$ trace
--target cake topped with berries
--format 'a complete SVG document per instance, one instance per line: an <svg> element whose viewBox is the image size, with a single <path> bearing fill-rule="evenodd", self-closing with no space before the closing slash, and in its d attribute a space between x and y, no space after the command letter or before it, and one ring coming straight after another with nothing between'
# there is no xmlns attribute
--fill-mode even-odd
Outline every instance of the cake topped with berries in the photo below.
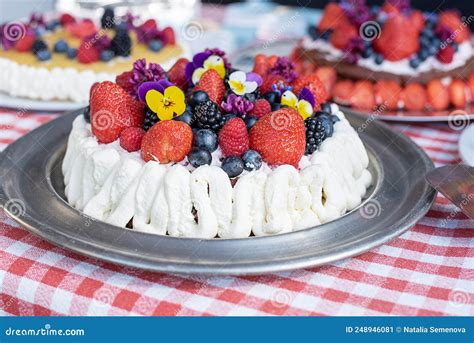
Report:
<svg viewBox="0 0 474 343"><path fill-rule="evenodd" d="M469 103L473 90L474 76L467 78L474 70L474 54L468 20L455 10L449 10L433 13L424 13L411 7L409 1L387 0L383 6L367 6L364 0L344 0L337 3L328 3L318 24L308 28L308 35L304 38L292 54L293 59L302 69L315 71L316 67L323 69L319 72L326 77L328 90L333 99L340 103L366 109L372 109L384 103L387 110L405 109L410 111L443 110L451 108L463 108ZM435 95L441 91L441 100ZM388 98L386 94L395 94Z"/></svg>
<svg viewBox="0 0 474 343"><path fill-rule="evenodd" d="M14 96L46 100L71 100L75 102L87 102L90 87L95 81L114 80L116 75L128 69L131 62L139 58L146 58L169 68L184 51L176 42L175 33L171 27L160 28L154 19L143 20L129 13L123 17L116 16L111 8L106 8L99 23L90 19L78 18L66 13L56 17L47 19L44 15L35 13L25 22L16 21L4 23L0 28L0 67L2 71L0 78L0 90Z"/></svg>
<svg viewBox="0 0 474 343"><path fill-rule="evenodd" d="M138 59L131 69L117 76L116 82L106 81L94 84L90 91L90 106L74 120L62 166L67 200L73 206L92 218L126 228L144 232L179 237L210 238L239 238L283 233L313 227L335 219L360 205L372 181L372 176L368 169L369 159L364 145L337 105L326 102L327 96L323 83L315 74L299 76L294 64L287 57L259 56L251 73L233 69L224 52L217 49L206 49L189 60L181 58L165 74L158 65Z"/></svg>

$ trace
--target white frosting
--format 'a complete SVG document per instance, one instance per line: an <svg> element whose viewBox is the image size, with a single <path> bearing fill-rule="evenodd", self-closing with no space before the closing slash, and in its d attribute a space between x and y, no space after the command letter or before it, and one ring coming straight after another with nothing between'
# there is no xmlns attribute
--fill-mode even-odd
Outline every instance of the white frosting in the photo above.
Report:
<svg viewBox="0 0 474 343"><path fill-rule="evenodd" d="M471 41L467 41L459 44L458 51L454 54L452 62L447 64L442 63L433 56L428 57L425 61L421 63L417 69L410 67L409 63L410 59L408 58L397 61L393 61L385 60L379 65L376 64L373 57L367 58L361 58L357 61L357 65L364 67L373 71L387 72L398 75L409 75L414 76L435 70L449 71L464 65L472 58L474 52ZM341 50L336 48L331 44L321 39L313 40L308 36L303 39L302 45L305 50L315 50L326 53L328 60L336 61L342 58L345 53Z"/></svg>
<svg viewBox="0 0 474 343"><path fill-rule="evenodd" d="M323 142L318 150L310 156L305 156L297 169L287 164L271 169L266 163L260 170L241 174L233 188L227 175L220 167L219 158L210 166L202 166L194 170L185 163L163 165L153 161L145 163L137 152L129 153L122 149L116 141L109 144L99 144L91 133L90 125L80 115L74 121L62 167L66 186L65 193L70 204L93 218L123 227L132 220L133 229L150 233L180 237L213 238L217 236L225 238L242 238L252 235L261 236L296 231L336 219L359 205L372 181L372 176L367 169L369 161L367 153L359 137L337 106L333 105L332 110L341 120L334 125L334 135ZM220 152L214 154L217 158Z"/></svg>

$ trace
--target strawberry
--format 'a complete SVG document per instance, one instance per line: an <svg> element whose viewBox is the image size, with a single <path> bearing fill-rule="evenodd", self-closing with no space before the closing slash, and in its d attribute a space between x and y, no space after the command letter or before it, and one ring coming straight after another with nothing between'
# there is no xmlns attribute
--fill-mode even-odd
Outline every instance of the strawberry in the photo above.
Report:
<svg viewBox="0 0 474 343"><path fill-rule="evenodd" d="M320 108L320 104L326 102L328 95L325 88L323 84L319 78L316 73L312 73L312 74L301 76L294 81L292 85L293 87L293 91L297 96L303 88L308 88L314 96L315 103L314 110L318 110Z"/></svg>
<svg viewBox="0 0 474 343"><path fill-rule="evenodd" d="M129 152L139 151L143 138L146 132L140 127L128 127L123 130L120 135L119 141L122 148Z"/></svg>
<svg viewBox="0 0 474 343"><path fill-rule="evenodd" d="M95 24L91 21L87 20L84 20L77 23L73 23L67 26L67 30L73 37L81 39L92 36L97 33L97 28Z"/></svg>
<svg viewBox="0 0 474 343"><path fill-rule="evenodd" d="M330 2L332 3L327 4L325 8L321 19L318 25L318 30L321 32L325 31L329 29L334 29L341 25L349 24L349 21L344 12L342 8L338 4Z"/></svg>
<svg viewBox="0 0 474 343"><path fill-rule="evenodd" d="M158 29L157 23L155 19L147 19L144 23L140 25L140 29L144 31L153 31Z"/></svg>
<svg viewBox="0 0 474 343"><path fill-rule="evenodd" d="M427 84L427 97L429 102L431 106L434 110L445 110L449 105L450 100L449 93L447 89L439 79L432 79Z"/></svg>
<svg viewBox="0 0 474 343"><path fill-rule="evenodd" d="M393 110L397 109L401 91L401 87L397 81L391 80L378 80L374 87L375 100L377 105L384 109Z"/></svg>
<svg viewBox="0 0 474 343"><path fill-rule="evenodd" d="M123 130L128 127L138 127L142 125L144 114L144 105L140 102L135 100L129 95L118 85L109 81L104 81L93 87L90 99L90 111L92 132L97 138L100 143L108 143L112 142L118 138Z"/></svg>
<svg viewBox="0 0 474 343"><path fill-rule="evenodd" d="M15 49L19 52L28 52L32 50L33 43L35 42L36 38L34 35L31 35L27 34L16 42L15 47Z"/></svg>
<svg viewBox="0 0 474 343"><path fill-rule="evenodd" d="M267 114L271 112L271 106L269 102L265 99L261 98L263 99L257 99L254 104L254 107L250 114L256 117L256 118L260 118Z"/></svg>
<svg viewBox="0 0 474 343"><path fill-rule="evenodd" d="M219 133L219 145L225 157L232 156L239 156L239 157L249 149L249 138L246 125L244 121L240 118L236 117L231 119L225 123L223 127Z"/></svg>
<svg viewBox="0 0 474 343"><path fill-rule="evenodd" d="M194 89L194 91L201 90L207 93L210 99L215 103L219 105L222 103L225 93L225 87L223 79L219 75L214 69L209 69L202 75L197 85Z"/></svg>
<svg viewBox="0 0 474 343"><path fill-rule="evenodd" d="M375 102L374 89L373 85L370 81L366 80L356 81L350 99L351 106L362 109L368 110L372 110L375 106Z"/></svg>
<svg viewBox="0 0 474 343"><path fill-rule="evenodd" d="M165 45L169 44L171 45L175 45L176 43L175 33L173 29L170 27L165 27L161 32L161 36L163 41Z"/></svg>
<svg viewBox="0 0 474 343"><path fill-rule="evenodd" d="M450 45L446 45L446 46L438 50L436 57L441 63L448 64L452 62L454 54L454 48Z"/></svg>
<svg viewBox="0 0 474 343"><path fill-rule="evenodd" d="M260 90L262 93L266 93L274 90L272 87L274 84L285 83L285 80L283 76L275 74L269 74L263 78L262 85L260 86Z"/></svg>
<svg viewBox="0 0 474 343"><path fill-rule="evenodd" d="M336 27L330 37L330 43L340 50L345 49L349 43L353 38L358 37L359 33L357 29L354 25L350 24L344 24Z"/></svg>
<svg viewBox="0 0 474 343"><path fill-rule="evenodd" d="M94 82L91 86L89 92L89 98L91 98L94 90L97 85L98 87L99 83L100 82Z"/></svg>
<svg viewBox="0 0 474 343"><path fill-rule="evenodd" d="M98 50L94 47L90 45L85 42L82 42L78 49L77 54L77 60L81 63L86 64L95 62L99 60L100 58L100 54Z"/></svg>
<svg viewBox="0 0 474 343"><path fill-rule="evenodd" d="M265 55L261 54L257 54L255 57L253 71L263 77L267 74L267 72L270 67L268 63L267 64L267 59Z"/></svg>
<svg viewBox="0 0 474 343"><path fill-rule="evenodd" d="M459 44L469 39L471 34L470 31L469 26L462 22L460 16L457 12L452 10L448 10L440 13L438 22L437 27L439 29L444 27L450 29L451 31L457 33L453 36L454 42Z"/></svg>
<svg viewBox="0 0 474 343"><path fill-rule="evenodd" d="M474 73L473 73L468 77L467 84L467 85L470 91L470 95L471 99L474 99Z"/></svg>
<svg viewBox="0 0 474 343"><path fill-rule="evenodd" d="M61 25L61 26L65 27L64 26L75 23L76 21L76 20L71 14L67 13L63 13L60 17L59 21Z"/></svg>
<svg viewBox="0 0 474 343"><path fill-rule="evenodd" d="M328 95L330 95L332 91L332 89L337 80L337 74L336 70L332 67L328 66L321 66L315 71L315 75L320 79L324 86Z"/></svg>
<svg viewBox="0 0 474 343"><path fill-rule="evenodd" d="M168 72L168 76L170 81L176 85L184 91L186 91L189 86L185 73L185 68L189 61L188 59L184 58L179 58L175 63L170 69Z"/></svg>
<svg viewBox="0 0 474 343"><path fill-rule="evenodd" d="M396 61L406 58L418 51L419 47L419 34L417 29L411 23L410 19L400 14L400 15L395 14L391 16L386 20L379 38L375 39L373 42L374 49L382 54L387 60Z"/></svg>
<svg viewBox="0 0 474 343"><path fill-rule="evenodd" d="M462 79L456 79L451 82L451 83L448 88L449 93L452 105L457 108L465 108L468 101L467 102L467 97L466 86Z"/></svg>
<svg viewBox="0 0 474 343"><path fill-rule="evenodd" d="M428 100L427 95L425 88L421 84L417 83L411 83L406 85L404 89L402 90L401 95L401 100L403 101L405 109L412 111L420 111L424 109L426 104Z"/></svg>
<svg viewBox="0 0 474 343"><path fill-rule="evenodd" d="M165 120L157 123L149 129L143 138L141 149L142 158L146 162L153 160L158 161L162 164L166 164L170 162L179 162L184 159L191 149L193 135L191 127L184 122L172 120Z"/></svg>
<svg viewBox="0 0 474 343"><path fill-rule="evenodd" d="M291 164L289 165L297 166L305 151L306 142L304 121L297 111L291 108L281 108L281 109L267 114L258 120L251 129L249 138L250 142L250 148L260 153L264 161L272 165Z"/></svg>
<svg viewBox="0 0 474 343"><path fill-rule="evenodd" d="M418 32L422 31L422 30L424 27L425 22L424 17L422 12L418 10L414 10L411 12L410 19L410 20L414 28L416 28Z"/></svg>
<svg viewBox="0 0 474 343"><path fill-rule="evenodd" d="M388 2L385 2L383 6L382 5L381 10L387 14L399 14L400 12L399 8L393 4Z"/></svg>
<svg viewBox="0 0 474 343"><path fill-rule="evenodd" d="M333 100L338 103L344 105L348 105L350 104L350 100L354 87L354 83L350 80L339 80L341 81L337 81L332 90Z"/></svg>
<svg viewBox="0 0 474 343"><path fill-rule="evenodd" d="M134 87L131 83L130 81L133 75L133 71L126 71L116 76L115 82L121 87L128 93L131 94L131 92L133 92Z"/></svg>

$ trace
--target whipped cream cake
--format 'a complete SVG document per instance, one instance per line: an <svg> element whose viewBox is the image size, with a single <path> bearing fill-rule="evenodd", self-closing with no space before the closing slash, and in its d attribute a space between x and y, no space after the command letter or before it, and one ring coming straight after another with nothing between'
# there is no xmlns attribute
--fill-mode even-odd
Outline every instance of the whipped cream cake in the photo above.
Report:
<svg viewBox="0 0 474 343"><path fill-rule="evenodd" d="M12 96L49 101L58 100L87 103L91 85L95 82L115 79L115 75L129 69L131 62L139 58L146 58L168 68L183 54L183 49L176 41L172 27L159 28L154 18L144 21L130 13L123 17L115 16L112 9L106 7L100 22L96 24L92 19L76 18L67 13L47 19L41 14L34 13L26 22L15 21L3 23L0 28L0 70L0 91Z"/></svg>
<svg viewBox="0 0 474 343"><path fill-rule="evenodd" d="M386 110L404 109L411 111L427 111L465 108L471 101L474 91L474 53L469 26L470 20L454 10L447 10L434 13L424 13L411 7L410 1L388 0L381 6L367 6L364 1L343 1L336 3L330 3L326 6L321 19L316 26L310 26L307 34L295 49L292 56L299 66L317 72L323 80L334 101L347 105L369 110L381 107Z"/></svg>
<svg viewBox="0 0 474 343"><path fill-rule="evenodd" d="M360 205L372 181L367 151L359 137L337 105L326 102L327 95L321 82L314 74L299 76L292 61L284 57L270 57L264 61L257 61L252 72L234 71L223 52L217 49L207 49L190 60L181 59L165 74L155 74L157 69L145 65L117 76L116 82L104 81L91 86L90 106L74 120L62 166L67 202L92 218L125 228L154 234L198 238L239 238L285 233L312 227L337 219ZM135 78L127 77L128 73L135 73Z"/></svg>

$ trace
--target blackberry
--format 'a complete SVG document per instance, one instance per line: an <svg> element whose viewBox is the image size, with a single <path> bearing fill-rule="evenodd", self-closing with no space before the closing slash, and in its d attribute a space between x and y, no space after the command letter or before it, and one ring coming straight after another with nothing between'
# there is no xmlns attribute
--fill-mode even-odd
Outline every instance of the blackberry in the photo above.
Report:
<svg viewBox="0 0 474 343"><path fill-rule="evenodd" d="M48 48L48 47L44 40L38 39L33 43L32 48L32 50L33 54L37 54L39 51L43 50L47 50Z"/></svg>
<svg viewBox="0 0 474 343"><path fill-rule="evenodd" d="M145 116L143 124L143 128L146 132L147 131L154 125L159 121L157 114L147 107L145 107Z"/></svg>
<svg viewBox="0 0 474 343"><path fill-rule="evenodd" d="M114 9L110 7L106 7L103 14L101 18L101 27L104 29L110 29L115 27L115 18Z"/></svg>
<svg viewBox="0 0 474 343"><path fill-rule="evenodd" d="M131 53L131 43L132 45L131 39L128 33L125 29L116 29L116 33L111 42L111 48L110 48L115 54L115 56L128 57Z"/></svg>
<svg viewBox="0 0 474 343"><path fill-rule="evenodd" d="M90 106L88 106L84 108L84 111L83 116L86 122L89 123L90 123Z"/></svg>
<svg viewBox="0 0 474 343"><path fill-rule="evenodd" d="M194 107L194 111L195 123L198 128L206 129L210 129L217 133L225 123L226 119L222 114L216 104L210 100L206 101L198 104Z"/></svg>
<svg viewBox="0 0 474 343"><path fill-rule="evenodd" d="M309 118L305 119L306 137L306 146L305 155L309 155L315 152L324 140L326 137L326 132L324 127L320 121L314 118Z"/></svg>

